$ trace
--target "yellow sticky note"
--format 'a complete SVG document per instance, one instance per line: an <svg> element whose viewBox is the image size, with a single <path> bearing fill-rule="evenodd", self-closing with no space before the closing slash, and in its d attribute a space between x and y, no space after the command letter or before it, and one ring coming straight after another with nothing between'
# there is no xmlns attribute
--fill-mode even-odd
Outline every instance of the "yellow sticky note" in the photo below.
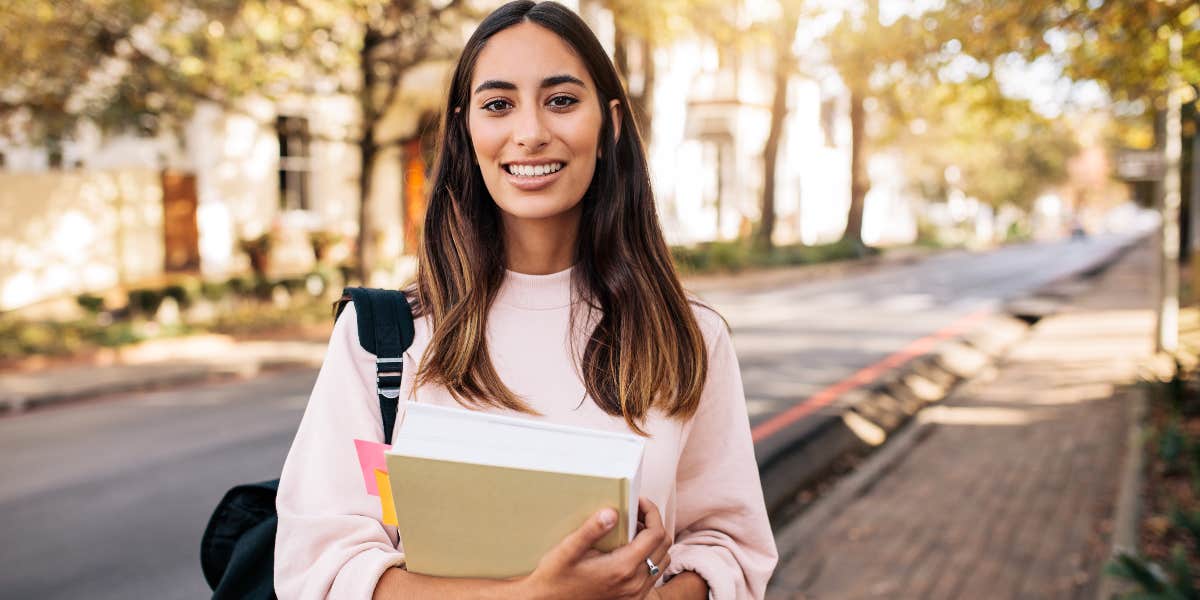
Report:
<svg viewBox="0 0 1200 600"><path fill-rule="evenodd" d="M387 472L375 468L374 473L379 493L379 497L382 508L382 522L387 525L398 526L392 492Z"/></svg>

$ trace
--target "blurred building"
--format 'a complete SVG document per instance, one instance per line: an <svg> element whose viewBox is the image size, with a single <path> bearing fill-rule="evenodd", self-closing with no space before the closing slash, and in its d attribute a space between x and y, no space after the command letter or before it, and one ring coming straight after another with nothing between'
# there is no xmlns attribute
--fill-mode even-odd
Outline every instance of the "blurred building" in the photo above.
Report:
<svg viewBox="0 0 1200 600"><path fill-rule="evenodd" d="M759 220L764 177L763 150L768 135L772 95L771 58L751 52L735 53L700 39L680 41L660 52L653 137L650 154L664 225L672 242L681 244L738 238ZM776 179L776 243L833 241L842 234L849 202L849 125L843 97L814 81L794 76L788 86L788 113L780 146Z"/></svg>
<svg viewBox="0 0 1200 600"><path fill-rule="evenodd" d="M347 137L357 128L358 105L352 96L294 97L281 102L245 101L238 113L203 104L178 138L168 134L153 139L104 135L87 127L58 154L0 143L0 209L11 215L0 238L0 311L43 298L140 281L177 270L217 278L247 270L248 262L237 243L272 232L272 269L300 273L314 264L308 232L332 232L352 241L357 231L359 150ZM660 213L670 244L736 239L758 221L763 181L762 153L770 122L772 56L766 49L735 52L699 37L684 38L657 49L652 138L648 149ZM843 234L849 203L850 130L846 92L834 78L821 80L796 76L789 81L788 108L776 175L777 244L834 242ZM374 168L368 218L380 271L372 282L394 286L410 273L424 209L425 187L439 107L452 64L430 63L405 76L403 88L381 124L378 139L390 141ZM864 235L868 243L903 243L915 238L915 226L896 163L881 156L869 165L873 182L864 217ZM613 35L612 19L599 2L585 2L581 12L611 51Z"/></svg>
<svg viewBox="0 0 1200 600"><path fill-rule="evenodd" d="M152 281L172 272L197 273L213 279L249 270L248 258L238 248L240 240L252 240L270 232L273 272L301 273L315 265L308 234L322 231L352 242L358 229L359 149L348 137L356 129L358 106L350 96L296 97L280 103L247 99L238 112L225 111L213 104L202 104L179 137L166 133L154 139L127 135L105 136L93 127L81 127L79 136L63 145L61 155L0 141L0 209L8 216L0 232L0 311L16 308L44 298ZM388 271L410 271L424 203L424 185L430 149L420 133L436 131L435 107L442 99L447 65L432 63L412 71L378 130L379 139L393 141L380 153L374 170L368 222L374 231L374 256L396 258L379 262ZM341 244L342 258L348 258L350 244Z"/></svg>

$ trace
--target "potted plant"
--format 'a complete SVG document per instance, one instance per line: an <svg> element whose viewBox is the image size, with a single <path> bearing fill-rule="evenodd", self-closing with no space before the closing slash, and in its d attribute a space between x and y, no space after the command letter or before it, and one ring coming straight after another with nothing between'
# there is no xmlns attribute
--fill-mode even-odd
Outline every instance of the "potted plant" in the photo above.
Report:
<svg viewBox="0 0 1200 600"><path fill-rule="evenodd" d="M337 232L326 230L314 230L309 233L309 239L314 255L315 260L319 263L323 263L328 255L331 248L342 241L342 236Z"/></svg>
<svg viewBox="0 0 1200 600"><path fill-rule="evenodd" d="M253 238L243 238L239 243L240 249L247 254L253 272L260 279L264 278L270 266L270 253L274 240L272 233L267 232Z"/></svg>

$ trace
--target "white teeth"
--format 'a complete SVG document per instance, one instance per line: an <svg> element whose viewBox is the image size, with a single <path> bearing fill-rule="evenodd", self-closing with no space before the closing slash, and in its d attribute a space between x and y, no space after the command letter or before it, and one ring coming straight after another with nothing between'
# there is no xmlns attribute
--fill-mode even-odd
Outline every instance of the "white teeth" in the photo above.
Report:
<svg viewBox="0 0 1200 600"><path fill-rule="evenodd" d="M507 170L512 174L523 177L533 177L545 175L556 172L564 166L563 163L552 163L537 165L521 165L513 164L509 165Z"/></svg>

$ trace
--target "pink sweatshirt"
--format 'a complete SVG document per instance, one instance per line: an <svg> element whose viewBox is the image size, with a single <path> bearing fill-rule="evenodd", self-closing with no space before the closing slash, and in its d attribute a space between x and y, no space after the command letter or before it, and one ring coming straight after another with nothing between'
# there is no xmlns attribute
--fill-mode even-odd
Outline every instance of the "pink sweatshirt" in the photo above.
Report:
<svg viewBox="0 0 1200 600"><path fill-rule="evenodd" d="M375 392L375 358L359 346L355 312L350 305L335 326L328 352L282 472L277 504L279 519L274 569L277 594L281 599L304 598L368 599L385 569L404 564L403 546L394 527L382 525L379 498L365 494L353 439L382 440L381 418ZM653 412L648 419L641 494L659 506L667 530L675 533L666 578L688 569L704 577L715 600L762 598L778 557L766 512L754 456L739 367L728 332L719 316L705 307L694 308L707 345L709 360L708 378L697 414L685 423ZM511 272L489 314L487 343L500 378L520 397L551 422L610 430L629 431L622 418L604 414L586 395L567 343L570 303L570 269L553 275L533 276ZM459 406L443 387L422 386L410 397L417 367L431 336L427 319L416 321L414 343L406 355L400 398L446 406Z"/></svg>

